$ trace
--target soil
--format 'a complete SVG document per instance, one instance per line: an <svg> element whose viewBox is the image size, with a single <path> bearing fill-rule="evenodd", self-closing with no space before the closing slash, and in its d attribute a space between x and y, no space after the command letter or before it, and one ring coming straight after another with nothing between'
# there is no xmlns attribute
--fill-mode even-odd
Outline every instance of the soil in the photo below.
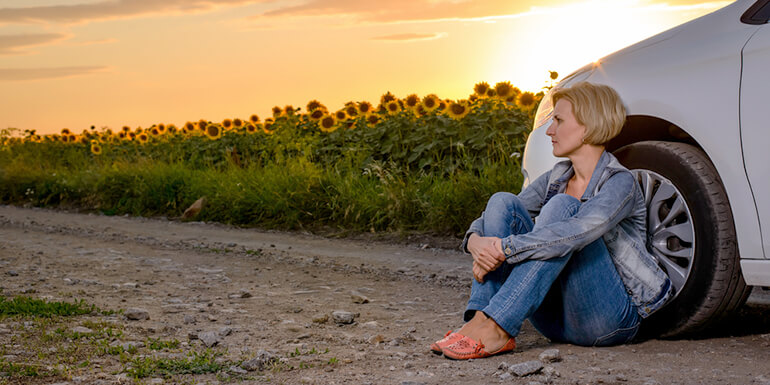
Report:
<svg viewBox="0 0 770 385"><path fill-rule="evenodd" d="M303 233L288 233L229 227L216 224L96 215L0 205L0 294L6 297L25 295L55 301L82 299L103 309L125 310L120 314L76 317L69 321L72 327L91 319L114 323L125 330L119 341L180 340L182 345L161 355L205 350L204 333L218 336L211 349L222 354L220 360L237 363L267 354L275 360L260 370L225 370L215 373L150 376L136 381L147 383L409 384L492 383L537 384L770 384L767 350L770 345L770 292L756 287L746 306L721 329L696 339L650 340L606 349L551 343L525 323L513 353L472 361L452 361L430 353L429 344L461 324L461 312L468 298L471 277L469 257L456 250L457 239L429 237L382 238L360 235L354 238L334 239ZM68 368L63 376L39 378L0 378L0 383L123 383L135 381L126 374L126 361L115 355L101 355L79 368ZM8 362L30 360L28 348L19 343L23 321L9 317L0 321L0 351ZM504 366L533 361L548 349L558 349L559 361L546 363L538 373L520 377L507 372ZM354 313L353 323L337 323L332 315L336 310ZM125 309L146 309L150 319L129 320Z"/></svg>

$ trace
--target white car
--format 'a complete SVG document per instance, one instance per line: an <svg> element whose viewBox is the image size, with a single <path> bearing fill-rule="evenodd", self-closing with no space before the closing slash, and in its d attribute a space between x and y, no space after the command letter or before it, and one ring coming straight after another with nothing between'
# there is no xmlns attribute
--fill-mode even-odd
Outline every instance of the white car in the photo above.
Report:
<svg viewBox="0 0 770 385"><path fill-rule="evenodd" d="M645 321L646 332L666 336L696 333L715 324L744 303L752 286L770 286L770 24L770 0L738 0L726 7L620 50L582 68L566 77L555 87L566 87L578 81L607 84L618 91L627 107L628 117L622 133L610 142L607 149L637 175L648 204L648 246L670 277L676 290L676 297L665 307ZM525 185L552 167L559 159L552 156L550 138L545 135L553 107L546 96L538 109L533 130L528 139L523 160Z"/></svg>

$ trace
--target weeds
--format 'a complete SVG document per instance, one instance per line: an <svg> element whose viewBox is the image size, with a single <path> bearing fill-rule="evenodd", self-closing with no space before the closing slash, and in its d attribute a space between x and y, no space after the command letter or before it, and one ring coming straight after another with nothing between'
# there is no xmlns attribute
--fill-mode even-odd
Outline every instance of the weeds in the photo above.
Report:
<svg viewBox="0 0 770 385"><path fill-rule="evenodd" d="M14 316L45 317L49 318L55 316L74 316L99 312L106 314L111 314L109 311L103 312L95 306L86 304L82 299L73 303L55 301L51 302L24 296L18 296L10 300L0 296L0 318Z"/></svg>
<svg viewBox="0 0 770 385"><path fill-rule="evenodd" d="M129 367L124 371L130 376L137 379L157 375L167 377L179 374L193 374L216 373L234 363L216 360L223 354L208 349L200 353L196 352L190 352L186 358L164 358L136 357L129 362Z"/></svg>
<svg viewBox="0 0 770 385"><path fill-rule="evenodd" d="M180 346L180 342L176 339L165 341L159 339L155 339L148 337L146 342L146 346L151 350L175 349Z"/></svg>

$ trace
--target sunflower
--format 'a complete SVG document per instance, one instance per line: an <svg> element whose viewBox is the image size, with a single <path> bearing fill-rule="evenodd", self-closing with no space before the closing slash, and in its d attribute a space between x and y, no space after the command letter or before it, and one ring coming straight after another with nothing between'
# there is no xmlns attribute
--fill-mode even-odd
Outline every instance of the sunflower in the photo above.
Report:
<svg viewBox="0 0 770 385"><path fill-rule="evenodd" d="M249 118L249 120L250 122L255 124L259 122L259 118L258 115L254 114L252 114Z"/></svg>
<svg viewBox="0 0 770 385"><path fill-rule="evenodd" d="M448 105L446 101L444 100L439 100L439 104L438 105L437 110L442 111L446 110L447 105Z"/></svg>
<svg viewBox="0 0 770 385"><path fill-rule="evenodd" d="M351 102L349 102L344 109L344 110L348 116L352 118L356 117L359 113L358 107L357 107L355 103Z"/></svg>
<svg viewBox="0 0 770 385"><path fill-rule="evenodd" d="M222 129L228 130L232 128L233 126L233 122L231 119L227 118L221 122Z"/></svg>
<svg viewBox="0 0 770 385"><path fill-rule="evenodd" d="M272 114L274 118L281 116L281 115L283 111L282 111L281 107L277 106L274 106L272 109Z"/></svg>
<svg viewBox="0 0 770 385"><path fill-rule="evenodd" d="M213 140L218 139L222 136L222 129L219 125L215 124L209 124L211 125L207 125L205 130L205 134L208 138Z"/></svg>
<svg viewBox="0 0 770 385"><path fill-rule="evenodd" d="M89 139L87 137L83 136L80 136L76 138L77 141L82 144L89 144Z"/></svg>
<svg viewBox="0 0 770 385"><path fill-rule="evenodd" d="M167 132L167 128L165 124L161 123L157 125L158 132L161 134L165 134Z"/></svg>
<svg viewBox="0 0 770 385"><path fill-rule="evenodd" d="M511 83L507 81L502 81L504 82L500 82L496 83L495 88L494 87L497 97L504 99L508 97L513 93L514 93L514 88L511 84Z"/></svg>
<svg viewBox="0 0 770 385"><path fill-rule="evenodd" d="M401 111L401 106L399 102L398 104L398 100L392 100L386 103L385 106L387 113L391 114L395 114Z"/></svg>
<svg viewBox="0 0 770 385"><path fill-rule="evenodd" d="M121 132L127 133L131 131L131 128L128 126L126 126L124 125L121 130L123 131Z"/></svg>
<svg viewBox="0 0 770 385"><path fill-rule="evenodd" d="M371 127L375 126L382 121L381 115L371 114L366 116L366 120L367 124Z"/></svg>
<svg viewBox="0 0 770 385"><path fill-rule="evenodd" d="M246 123L245 127L247 132L252 134L257 132L257 127L255 123L249 122L250 123Z"/></svg>
<svg viewBox="0 0 770 385"><path fill-rule="evenodd" d="M160 131L157 126L153 126L150 130L150 134L154 136L156 136L160 135Z"/></svg>
<svg viewBox="0 0 770 385"><path fill-rule="evenodd" d="M149 135L146 133L142 132L137 134L136 137L139 141L139 142L143 144L148 142L149 140Z"/></svg>
<svg viewBox="0 0 770 385"><path fill-rule="evenodd" d="M126 140L128 136L128 133L124 131L122 131L117 134L117 135L120 140Z"/></svg>
<svg viewBox="0 0 770 385"><path fill-rule="evenodd" d="M468 98L469 101L471 102L475 102L479 100L479 98L477 94L471 94Z"/></svg>
<svg viewBox="0 0 770 385"><path fill-rule="evenodd" d="M449 104L446 110L447 115L448 115L454 119L459 120L466 116L469 113L470 109L466 101L457 101Z"/></svg>
<svg viewBox="0 0 770 385"><path fill-rule="evenodd" d="M173 134L177 132L178 131L177 127L173 124L169 124L167 127L167 131L169 134Z"/></svg>
<svg viewBox="0 0 770 385"><path fill-rule="evenodd" d="M559 78L558 72L549 70L550 76L549 76L551 80L555 80Z"/></svg>
<svg viewBox="0 0 770 385"><path fill-rule="evenodd" d="M68 135L72 132L67 128L63 128L61 131L61 134L64 135Z"/></svg>
<svg viewBox="0 0 770 385"><path fill-rule="evenodd" d="M495 97L497 95L495 89L491 88L487 90L486 95L489 98Z"/></svg>
<svg viewBox="0 0 770 385"><path fill-rule="evenodd" d="M365 101L358 103L358 111L363 115L371 114L372 113L374 109L373 105L369 102Z"/></svg>
<svg viewBox="0 0 770 385"><path fill-rule="evenodd" d="M90 149L91 153L95 155L101 155L102 153L102 147L97 143L92 143Z"/></svg>
<svg viewBox="0 0 770 385"><path fill-rule="evenodd" d="M345 109L341 109L343 110L339 110L334 113L334 117L336 121L344 121L348 119L349 117Z"/></svg>
<svg viewBox="0 0 770 385"><path fill-rule="evenodd" d="M189 121L185 123L183 127L186 132L191 132L195 130L195 123Z"/></svg>
<svg viewBox="0 0 770 385"><path fill-rule="evenodd" d="M387 105L388 102L393 101L398 99L392 94L389 91L387 92L381 96L380 103L383 105Z"/></svg>
<svg viewBox="0 0 770 385"><path fill-rule="evenodd" d="M419 104L420 104L421 100L419 96L415 94L409 94L404 100L405 107L411 110L415 110Z"/></svg>
<svg viewBox="0 0 770 385"><path fill-rule="evenodd" d="M319 121L319 128L324 132L332 132L337 129L336 128L337 121L334 116L328 114L324 114Z"/></svg>
<svg viewBox="0 0 770 385"><path fill-rule="evenodd" d="M204 120L205 119L200 119L198 122L198 129L203 132L205 132L205 130L208 125L208 121Z"/></svg>
<svg viewBox="0 0 770 385"><path fill-rule="evenodd" d="M274 119L272 118L266 118L262 127L262 129L264 133L270 134L274 133L275 129L273 126L274 124Z"/></svg>
<svg viewBox="0 0 770 385"><path fill-rule="evenodd" d="M287 116L293 116L298 110L299 112L299 108L294 108L294 107L290 105L286 105L284 108L284 114Z"/></svg>
<svg viewBox="0 0 770 385"><path fill-rule="evenodd" d="M128 133L127 135L129 139L129 140L133 140L136 139L137 134L133 132Z"/></svg>
<svg viewBox="0 0 770 385"><path fill-rule="evenodd" d="M422 107L426 112L430 112L436 110L439 106L439 99L437 95L433 94L429 94L422 99Z"/></svg>
<svg viewBox="0 0 770 385"><path fill-rule="evenodd" d="M490 85L486 82L479 82L481 83L477 83L474 87L474 94L482 98L487 97L487 92L490 88Z"/></svg>
<svg viewBox="0 0 770 385"><path fill-rule="evenodd" d="M518 97L518 104L524 107L528 107L532 106L535 102L535 95L531 92L522 92Z"/></svg>
<svg viewBox="0 0 770 385"><path fill-rule="evenodd" d="M232 122L234 128L239 129L243 127L244 125L244 121L238 118L234 118Z"/></svg>
<svg viewBox="0 0 770 385"><path fill-rule="evenodd" d="M318 109L313 110L308 114L308 118L312 121L318 122L326 113L323 109L318 108Z"/></svg>
<svg viewBox="0 0 770 385"><path fill-rule="evenodd" d="M317 109L324 109L326 108L322 103L317 100L310 100L312 101L308 102L306 107L308 112L311 112Z"/></svg>

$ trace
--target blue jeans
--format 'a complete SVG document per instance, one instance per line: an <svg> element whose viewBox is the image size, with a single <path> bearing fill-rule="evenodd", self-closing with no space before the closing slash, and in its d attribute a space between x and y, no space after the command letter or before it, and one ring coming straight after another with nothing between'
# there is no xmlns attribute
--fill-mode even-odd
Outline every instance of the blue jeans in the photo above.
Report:
<svg viewBox="0 0 770 385"><path fill-rule="evenodd" d="M563 256L542 260L525 260L516 264L503 263L499 268L487 274L483 283L473 280L470 299L464 317L466 321L470 320L476 311L482 311L491 318L511 336L517 336L523 323L528 317L537 330L552 341L588 346L603 346L627 343L636 335L641 319L618 274L603 240L600 238L582 249ZM535 225L516 195L509 193L496 193L489 199L484 215L483 231L484 236L506 237L510 235L529 232L535 227L563 220L575 215L580 205L580 200L565 194L559 194L550 199L542 208Z"/></svg>

